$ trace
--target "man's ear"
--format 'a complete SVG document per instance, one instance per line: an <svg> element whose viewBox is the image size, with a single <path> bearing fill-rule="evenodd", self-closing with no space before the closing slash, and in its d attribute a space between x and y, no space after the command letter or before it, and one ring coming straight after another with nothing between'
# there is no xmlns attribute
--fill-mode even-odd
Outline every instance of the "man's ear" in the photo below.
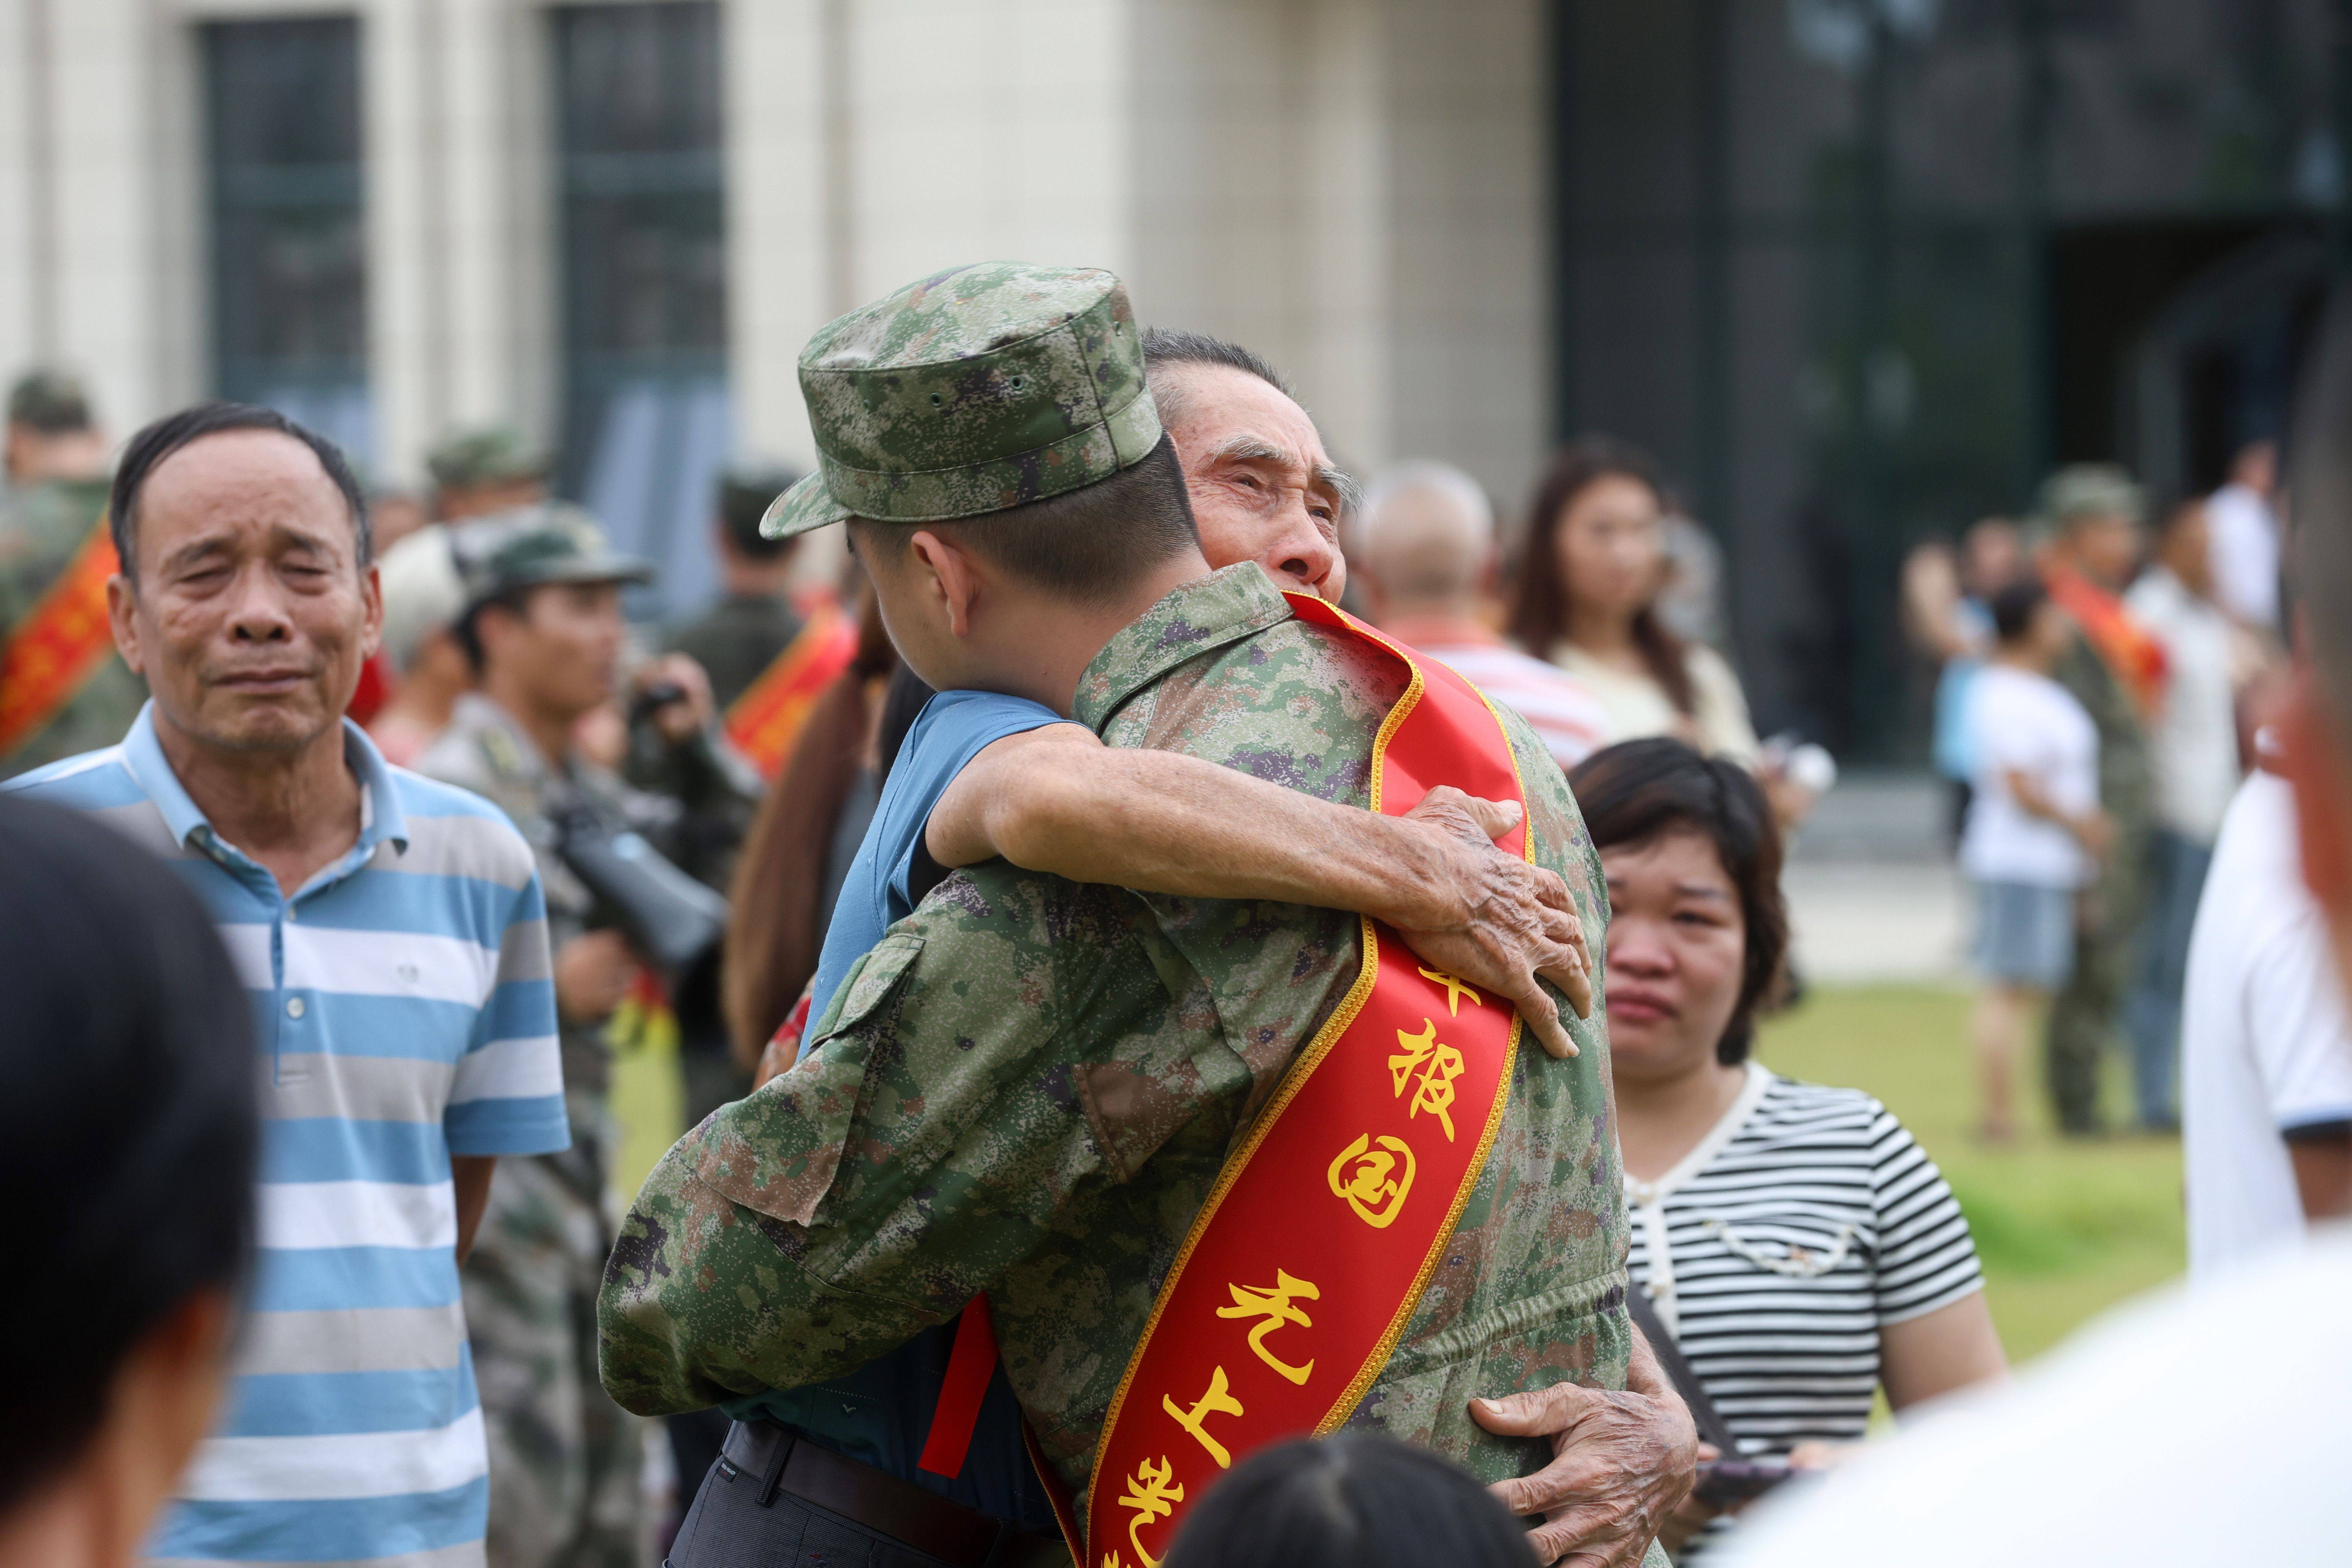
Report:
<svg viewBox="0 0 2352 1568"><path fill-rule="evenodd" d="M379 566L372 563L362 570L363 624L361 652L362 658L372 658L380 648L383 612L383 605Z"/></svg>
<svg viewBox="0 0 2352 1568"><path fill-rule="evenodd" d="M110 626L117 647L126 665L135 673L144 676L133 612L135 607L135 589L127 576L119 571L108 580L106 591Z"/></svg>
<svg viewBox="0 0 2352 1568"><path fill-rule="evenodd" d="M961 639L971 635L972 616L981 594L982 579L968 550L925 529L915 532L908 542L909 563L917 574L919 592L934 604L953 636Z"/></svg>

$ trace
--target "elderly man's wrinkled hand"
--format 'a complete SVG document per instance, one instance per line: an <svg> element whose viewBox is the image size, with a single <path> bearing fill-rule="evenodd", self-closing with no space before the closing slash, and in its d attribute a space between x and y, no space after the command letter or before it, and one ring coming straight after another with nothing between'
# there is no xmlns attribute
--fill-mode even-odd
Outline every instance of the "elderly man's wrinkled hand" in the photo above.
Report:
<svg viewBox="0 0 2352 1568"><path fill-rule="evenodd" d="M1695 1483L1699 1441L1688 1409L1663 1378L1646 1347L1638 1345L1628 1391L1615 1392L1566 1384L1492 1400L1471 1400L1469 1412L1481 1426L1501 1435L1549 1436L1554 1462L1534 1475L1499 1482L1489 1489L1516 1516L1540 1515L1545 1521L1529 1534L1538 1562L1586 1568L1633 1568Z"/></svg>
<svg viewBox="0 0 2352 1568"><path fill-rule="evenodd" d="M1494 839L1517 825L1524 811L1517 803L1486 800L1440 785L1397 822L1420 853L1419 896L1384 915L1422 959L1470 985L1508 998L1551 1057L1572 1058L1578 1052L1540 980L1549 981L1563 993L1580 1017L1590 1016L1593 1000L1589 947L1569 889L1558 874L1495 847Z"/></svg>

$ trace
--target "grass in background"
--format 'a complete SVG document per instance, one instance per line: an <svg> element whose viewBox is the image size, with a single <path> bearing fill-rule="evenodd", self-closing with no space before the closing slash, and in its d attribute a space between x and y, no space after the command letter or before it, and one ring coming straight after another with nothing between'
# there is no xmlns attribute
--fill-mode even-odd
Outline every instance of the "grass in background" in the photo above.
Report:
<svg viewBox="0 0 2352 1568"><path fill-rule="evenodd" d="M2035 1357L2110 1305L2180 1275L2186 1266L2179 1141L2132 1135L2083 1142L2062 1140L2053 1132L2039 1075L2038 1039L2021 1087L2027 1128L2016 1145L1995 1149L1977 1142L1978 1090L1967 1031L1970 998L1964 992L1917 985L1815 989L1801 1006L1764 1025L1757 1056L1776 1071L1809 1081L1863 1089L1885 1102L1941 1166L1969 1217L1987 1275L1989 1300L2012 1364ZM2126 1124L2121 1064L2110 1061L2109 1123Z"/></svg>

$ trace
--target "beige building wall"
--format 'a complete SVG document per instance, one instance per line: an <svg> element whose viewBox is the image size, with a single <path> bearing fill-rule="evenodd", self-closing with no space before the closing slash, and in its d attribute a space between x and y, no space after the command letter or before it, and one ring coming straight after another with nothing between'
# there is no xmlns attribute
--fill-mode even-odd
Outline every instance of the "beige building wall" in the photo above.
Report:
<svg viewBox="0 0 2352 1568"><path fill-rule="evenodd" d="M1516 501L1548 430L1543 55L1536 0L725 0L730 368L739 449L805 463L812 458L793 363L806 336L838 310L940 268L990 256L1109 266L1128 276L1144 320L1226 334L1265 353L1294 378L1342 460L1368 469L1403 457L1446 456ZM380 476L414 482L428 445L453 424L509 418L551 437L561 406L550 52L541 0L349 0L362 28L371 374ZM335 9L306 0L0 0L0 372L49 359L83 372L118 432L209 388L196 29L202 20Z"/></svg>

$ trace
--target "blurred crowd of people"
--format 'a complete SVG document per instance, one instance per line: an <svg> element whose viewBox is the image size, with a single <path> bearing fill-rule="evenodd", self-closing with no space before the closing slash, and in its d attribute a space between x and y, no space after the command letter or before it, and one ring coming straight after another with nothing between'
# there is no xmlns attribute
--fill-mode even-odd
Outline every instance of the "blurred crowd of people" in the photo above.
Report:
<svg viewBox="0 0 2352 1568"><path fill-rule="evenodd" d="M2255 440L2237 454L2224 485L2155 506L2120 469L2085 464L2052 475L2031 521L1979 521L1953 550L1932 542L1914 553L1905 571L1906 619L1920 649L1939 662L1934 760L1954 792L1960 864L1977 892L1978 1044L1983 1076L1984 1135L2003 1142L2017 1134L2014 1075L2033 1011L2046 1005L2045 1068L2055 1121L2070 1135L2099 1132L2100 1068L2117 1036L2126 1044L2137 1126L2183 1136L2191 1268L2218 1274L2303 1239L2313 1224L2352 1212L2352 1022L2326 948L2322 910L2305 889L2275 714L2284 702L2293 647L2310 635L2288 563L2293 510L2274 441Z"/></svg>
<svg viewBox="0 0 2352 1568"><path fill-rule="evenodd" d="M97 1160L13 1313L17 1397L0 1433L1 1563L336 1561L432 1568L635 1568L849 1557L881 1565L1066 1561L1065 1483L1104 1412L1075 1395L1050 1451L1006 1378L1090 1377L1140 1247L1178 1242L1250 1108L1330 1009L1269 994L1338 973L1317 932L1400 936L1451 1005L1508 1005L1529 1027L1486 1134L1513 1159L1444 1269L1496 1343L1467 1352L1423 1323L1412 1356L1471 1355L1433 1414L1402 1393L1377 1416L1492 1482L1372 1430L1227 1458L1202 1413L1244 1414L1225 1376L1179 1422L1217 1462L1166 1555L1171 1565L1526 1561L1630 1564L1738 1553L1743 1509L1798 1476L1849 1468L1881 1397L1898 1415L2007 1379L1967 1217L1928 1153L1868 1094L1782 1079L1751 1057L1755 1021L1788 984L1784 845L1835 774L1818 750L1759 738L1724 637L1720 554L1643 452L1588 436L1553 456L1516 531L1465 471L1419 460L1356 484L1276 369L1239 344L1154 330L1072 372L1089 398L1130 371L1150 439L1105 412L1075 488L1042 496L1000 482L935 534L848 505L855 477L746 468L713 488L721 598L674 626L632 622L628 593L653 574L550 488L551 460L511 430L459 432L434 451L430 500L366 495L335 447L268 409L200 404L112 445L69 378L37 373L10 395L0 548L0 910L9 923L9 1169L28 1182ZM1906 624L1942 666L1935 745L1979 902L1987 1135L2015 1135L2014 1068L2032 1007L2047 999L2049 1085L2063 1128L2092 1132L2108 1037L2127 1030L2143 1124L2180 1118L2179 1038L2249 992L2310 1011L2331 985L2323 905L2307 895L2275 933L2203 898L2278 910L2292 802L2241 784L2285 647L2275 452L2250 450L2223 490L2160 510L2114 468L2061 470L2025 528L1991 519L1906 567ZM2352 1173L2352 1047L2340 1008L2282 1052L2269 1026L2189 1072L2194 1220L2205 1102L2282 1140L2266 1165L2233 1123L2203 1158L2217 1237ZM1255 642L1321 602L1353 608L1401 658L1444 665L1491 708L1527 797L1507 809L1445 789L1383 816L1344 748L1384 723L1321 641ZM1001 1025L1054 1031L1123 985L1184 999L1118 1025L1149 1043L1249 1018L1226 1062L1015 1063L1027 1100L954 1102ZM615 1223L611 1090L614 1050L674 1039L691 1131ZM1022 1302L1003 1261L1032 1204L1067 1203L1083 1151L1134 1197L1125 1228L1065 1226L1061 1310ZM1116 279L1006 265L971 268L982 321L1064 290L1127 309ZM1322 1298L1287 1275L1231 1295L1264 1364L1303 1384L1263 1341ZM1203 718L1120 740L1118 705L1148 717L1195 657L1226 663ZM798 571L799 532L842 521L854 547L835 581ZM885 427L865 470L919 481L942 454ZM646 1419L658 1413L677 1483L668 1518L648 1517ZM810 403L831 453L896 393ZM1133 1532L1183 1500L1165 1458L1136 1470ZM912 399L959 360L888 363L883 330L852 335ZM844 1080L823 1047L909 1018ZM972 384L1004 381L996 337L960 351ZM961 1214L909 1286L892 1255ZM895 325L938 279L852 314ZM1242 900L1259 914L1207 938L1201 910ZM1050 561L988 531L1020 523L1055 542ZM1087 887L1135 890L1117 919L1079 901ZM1538 1311L1580 1325L1567 1344L1537 1342ZM1573 1258L1600 1258L1591 1278L1527 1285ZM1001 1139L926 1115L1018 1120Z"/></svg>
<svg viewBox="0 0 2352 1568"><path fill-rule="evenodd" d="M1938 663L1932 756L1951 790L1960 863L1978 894L1976 963L1984 983L1975 1026L1984 1077L1984 1135L2008 1141L2018 1130L2013 1079L2032 1011L2047 1005L2043 1065L2057 1124L2073 1135L2101 1131L2099 1068L2116 1033L2128 1041L2136 1122L2152 1132L2179 1129L2181 1014L2191 930L2224 815L2254 753L2257 712L2284 667L2276 445L2262 440L2241 453L2226 487L2157 505L2119 468L2077 464L2052 475L2025 524L1991 517L1971 526L1955 548L1933 542L1913 552L1903 575L1906 623L1921 651Z"/></svg>

